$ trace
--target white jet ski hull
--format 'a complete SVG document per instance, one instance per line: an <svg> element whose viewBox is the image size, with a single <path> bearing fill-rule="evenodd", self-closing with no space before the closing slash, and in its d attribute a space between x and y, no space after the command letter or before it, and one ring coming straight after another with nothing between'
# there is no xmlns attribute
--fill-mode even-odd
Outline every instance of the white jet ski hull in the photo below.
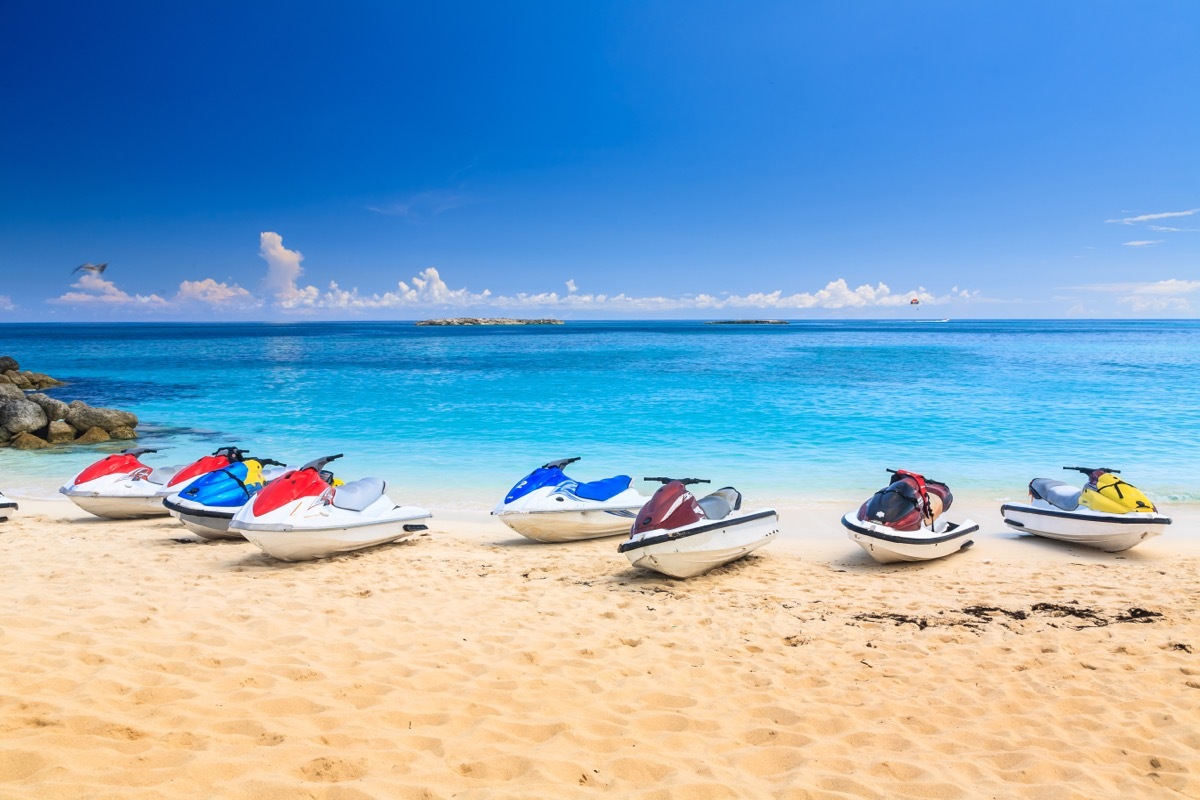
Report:
<svg viewBox="0 0 1200 800"><path fill-rule="evenodd" d="M633 566L658 572L671 577L684 579L697 576L741 558L776 539L779 533L778 515L772 508L742 516L713 521L704 520L670 531L649 531L639 539L631 539L620 546L619 550L625 554Z"/></svg>
<svg viewBox="0 0 1200 800"><path fill-rule="evenodd" d="M640 506L629 508L575 511L520 512L494 512L499 519L511 529L531 540L548 543L574 541L628 534Z"/></svg>
<svg viewBox="0 0 1200 800"><path fill-rule="evenodd" d="M924 527L918 531L900 531L868 521L858 520L856 512L849 512L842 519L842 524L847 529L849 538L861 547L876 561L883 564L926 561L945 557L966 549L973 545L972 535L978 532L980 526L969 519L959 523L947 523L939 529L932 530Z"/></svg>
<svg viewBox="0 0 1200 800"><path fill-rule="evenodd" d="M230 533L239 533L270 556L285 561L304 561L322 558L401 540L428 528L419 521L432 518L431 513L423 508L395 505L385 495L362 511L349 511L322 503L319 498L305 497L258 517L253 516L253 502L248 503L236 513L228 528Z"/></svg>
<svg viewBox="0 0 1200 800"><path fill-rule="evenodd" d="M125 481L126 486L110 484L103 488L102 492L88 490L89 483L71 487L64 487L59 490L81 509L95 516L111 519L132 519L165 516L169 513L162 503L166 493L146 493L145 488L150 487L156 490L162 488L142 481Z"/></svg>
<svg viewBox="0 0 1200 800"><path fill-rule="evenodd" d="M174 517L190 531L203 538L211 540L245 540L240 532L230 530L229 526L233 516L232 510L227 516L223 515L219 516L214 511L204 515L192 514L176 509L170 509L169 513Z"/></svg>
<svg viewBox="0 0 1200 800"><path fill-rule="evenodd" d="M1029 503L1010 503L1002 505L1001 512L1007 525L1012 529L1028 534L1111 552L1122 552L1163 533L1171 522L1170 518L1154 513L1111 514L1082 509L1074 511L1063 510L1042 501L1036 501Z"/></svg>
<svg viewBox="0 0 1200 800"><path fill-rule="evenodd" d="M17 503L0 493L0 522L8 520L15 515L19 507Z"/></svg>

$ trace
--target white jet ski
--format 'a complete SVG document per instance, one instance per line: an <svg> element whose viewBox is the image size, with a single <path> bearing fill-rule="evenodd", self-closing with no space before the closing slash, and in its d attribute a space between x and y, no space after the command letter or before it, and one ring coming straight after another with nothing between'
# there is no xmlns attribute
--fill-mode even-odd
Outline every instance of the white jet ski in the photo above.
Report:
<svg viewBox="0 0 1200 800"><path fill-rule="evenodd" d="M8 498L0 491L0 522L6 521L16 514L19 508L18 503Z"/></svg>
<svg viewBox="0 0 1200 800"><path fill-rule="evenodd" d="M1162 534L1172 519L1160 514L1154 504L1139 490L1117 477L1119 470L1108 468L1063 467L1089 475L1088 483L1082 488L1057 480L1045 478L1034 479L1029 485L1030 502L1026 503L1005 503L1001 508L1005 523L1014 530L1033 535L1114 552L1127 550L1148 539Z"/></svg>
<svg viewBox="0 0 1200 800"><path fill-rule="evenodd" d="M962 551L973 545L972 535L978 532L980 526L969 519L957 524L939 518L942 512L950 507L954 498L947 485L904 470L888 470L895 478L888 486L874 495L855 512L847 513L841 520L850 538L879 563L914 562L936 559Z"/></svg>
<svg viewBox="0 0 1200 800"><path fill-rule="evenodd" d="M543 542L563 542L617 535L629 531L636 512L648 499L632 487L632 478L624 474L584 484L568 477L563 471L564 467L581 459L577 457L547 463L532 472L517 483L491 513L516 532L532 540Z"/></svg>
<svg viewBox="0 0 1200 800"><path fill-rule="evenodd" d="M380 478L370 478L344 483L323 467L342 455L338 454L313 461L274 480L237 511L229 525L229 531L239 533L271 556L286 561L311 560L400 540L428 528L418 521L431 518L431 512L415 506L397 506L385 493L386 483Z"/></svg>
<svg viewBox="0 0 1200 800"><path fill-rule="evenodd" d="M229 532L229 524L238 509L254 496L271 481L283 475L287 470L284 464L275 460L246 456L242 461L200 476L182 491L163 499L163 506L189 530L206 539L228 539L245 540L239 532Z"/></svg>
<svg viewBox="0 0 1200 800"><path fill-rule="evenodd" d="M687 578L699 575L741 558L777 538L779 531L778 515L773 508L749 513L741 512L742 496L735 488L726 487L698 499L685 487L710 481L690 478L676 479L657 477L643 479L664 484L637 514L629 538L618 547L618 551L625 554L633 566L651 570L676 578Z"/></svg>
<svg viewBox="0 0 1200 800"><path fill-rule="evenodd" d="M243 454L237 447L224 447L188 465L154 468L141 462L139 456L158 450L145 448L128 449L108 456L84 469L59 490L84 511L100 517L116 519L142 518L168 515L168 511L163 505L163 499L184 489L199 476L241 460Z"/></svg>

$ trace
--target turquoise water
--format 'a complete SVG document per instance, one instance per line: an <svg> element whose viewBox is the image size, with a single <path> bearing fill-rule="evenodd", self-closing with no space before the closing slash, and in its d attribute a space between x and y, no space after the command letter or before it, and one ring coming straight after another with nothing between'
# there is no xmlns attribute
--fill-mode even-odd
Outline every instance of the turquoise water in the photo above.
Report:
<svg viewBox="0 0 1200 800"><path fill-rule="evenodd" d="M53 395L136 411L143 423L142 445L162 447L161 463L177 463L229 442L290 463L340 451L346 478L372 474L388 478L393 498L440 507L488 508L527 471L549 459L583 455L575 471L582 480L613 474L695 476L737 486L757 501L859 498L884 484L886 466L922 471L964 493L1019 497L1033 475L1058 476L1064 464L1111 466L1158 500L1200 502L1200 321L994 321L932 322L804 322L768 327L707 326L697 322L577 322L546 328L419 328L409 323L0 325L0 353L72 383ZM98 455L95 447L27 454L0 448L0 488L43 495Z"/></svg>

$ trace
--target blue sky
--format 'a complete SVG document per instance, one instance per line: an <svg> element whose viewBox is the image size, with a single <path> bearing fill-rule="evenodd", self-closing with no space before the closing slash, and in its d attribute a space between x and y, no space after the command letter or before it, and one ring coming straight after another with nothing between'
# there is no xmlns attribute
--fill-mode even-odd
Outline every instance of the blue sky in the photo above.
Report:
<svg viewBox="0 0 1200 800"><path fill-rule="evenodd" d="M80 4L8 0L0 8L0 321L138 319L417 318L459 313L580 318L667 317L884 317L911 313L910 297L939 317L1196 316L1200 308L1200 136L1200 5L1191 2L467 3L159 3ZM108 262L103 275L70 272L83 262Z"/></svg>

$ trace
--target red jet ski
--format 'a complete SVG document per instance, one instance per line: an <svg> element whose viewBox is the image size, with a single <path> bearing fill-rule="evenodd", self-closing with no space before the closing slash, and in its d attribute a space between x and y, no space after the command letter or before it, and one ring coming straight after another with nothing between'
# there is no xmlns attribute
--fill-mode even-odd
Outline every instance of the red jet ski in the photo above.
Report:
<svg viewBox="0 0 1200 800"><path fill-rule="evenodd" d="M738 559L768 543L778 536L778 515L773 508L748 513L742 511L742 494L732 487L726 487L698 499L686 487L711 481L691 478L679 479L648 477L643 480L664 484L638 512L629 538L619 546L619 552L624 553L634 566L653 570L672 577L686 578L698 575Z"/></svg>
<svg viewBox="0 0 1200 800"><path fill-rule="evenodd" d="M939 518L951 505L954 498L947 485L914 472L888 469L895 478L888 486L876 493L855 512L850 512L843 517L842 522L849 532L849 537L880 563L929 560L943 557L970 547L974 543L967 537L978 531L978 525L969 519L955 524Z"/></svg>

